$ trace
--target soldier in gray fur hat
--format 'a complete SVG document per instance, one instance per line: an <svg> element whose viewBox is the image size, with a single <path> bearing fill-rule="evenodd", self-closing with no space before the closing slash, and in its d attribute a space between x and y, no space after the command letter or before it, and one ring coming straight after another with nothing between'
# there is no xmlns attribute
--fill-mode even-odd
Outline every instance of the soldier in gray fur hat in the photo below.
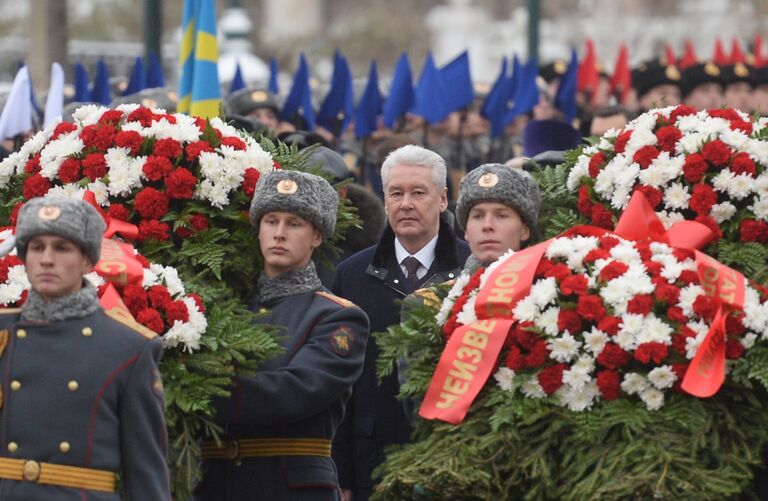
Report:
<svg viewBox="0 0 768 501"><path fill-rule="evenodd" d="M311 258L314 250L334 234L339 196L326 180L318 176L296 171L278 170L263 176L257 185L249 215L250 222L258 229L259 246L264 258L264 269L258 280L250 308L254 311L270 311L258 321L281 328L278 336L284 350L278 358L261 365L255 374L238 376L231 397L217 401L217 421L225 431L219 443L211 440L202 443L203 479L195 491L195 501L255 499L274 500L337 500L339 489L336 468L331 457L331 441L341 421L353 384L362 372L369 327L367 315L352 303L332 294L322 286Z"/></svg>
<svg viewBox="0 0 768 501"><path fill-rule="evenodd" d="M525 171L504 166L500 164L484 164L473 170L465 176L461 183L456 211L458 222L465 231L465 236L472 251L472 255L482 263L491 263L509 249L518 250L528 244L536 234L538 214L541 204L541 195L536 181Z"/></svg>
<svg viewBox="0 0 768 501"><path fill-rule="evenodd" d="M0 487L3 499L27 499L48 500L92 498L118 499L118 474L124 500L170 499L162 384L158 369L163 344L158 335L135 322L128 311L118 306L105 310L100 304L95 287L85 277L99 260L105 223L97 211L84 201L63 197L46 197L29 200L19 211L15 247L25 266L31 289L21 309L0 309L0 384L4 391L0 395L0 418L4 440L0 457Z"/></svg>

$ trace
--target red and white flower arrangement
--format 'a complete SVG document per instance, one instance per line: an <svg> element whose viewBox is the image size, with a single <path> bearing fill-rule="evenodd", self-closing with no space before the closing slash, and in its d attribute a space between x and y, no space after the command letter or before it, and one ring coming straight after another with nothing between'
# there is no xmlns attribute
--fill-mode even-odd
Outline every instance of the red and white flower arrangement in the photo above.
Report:
<svg viewBox="0 0 768 501"><path fill-rule="evenodd" d="M164 345L169 348L177 348L190 353L199 349L201 338L207 328L204 305L200 297L187 291L175 268L149 262L137 252L135 257L142 265L143 278L140 284L119 285L112 283L127 308L136 321L163 337ZM19 307L23 305L31 285L27 277L24 265L14 250L0 259L0 308ZM99 297L103 297L110 283L95 271L84 276L97 288ZM7 228L0 231L0 244L13 236L13 228Z"/></svg>
<svg viewBox="0 0 768 501"><path fill-rule="evenodd" d="M658 242L634 242L609 232L598 236L575 233L553 239L538 265L530 291L508 314L515 322L505 342L506 353L494 376L500 389L529 398L544 398L575 411L587 411L599 400L608 401L632 396L638 398L652 411L663 407L666 392L678 390L689 364L706 337L720 301L707 294L700 283L693 252ZM730 361L739 360L751 346L768 339L768 288L746 284L743 311L732 314L727 319L726 357ZM456 328L476 322L475 299L497 267L515 253L509 252L487 267L478 269L474 274L464 273L455 282L436 317L448 339Z"/></svg>
<svg viewBox="0 0 768 501"><path fill-rule="evenodd" d="M685 105L647 111L632 121L622 130L609 130L593 145L585 148L570 171L568 186L572 191L578 191L578 210L595 225L610 229L617 217L626 206L635 190L644 193L667 228L682 219L696 220L710 227L717 235L731 241L767 243L768 238L768 146L766 126L768 118L753 118L738 110L726 109L700 111Z"/></svg>
<svg viewBox="0 0 768 501"><path fill-rule="evenodd" d="M93 105L84 106L75 111L72 122L61 122L37 133L16 152L0 162L0 190L6 189L13 180L22 180L21 192L24 200L50 193L72 195L87 190L94 192L98 205L107 208L111 216L137 224L139 228L138 240L168 240L173 229L182 238L210 226L210 214L229 205L233 197L242 192L250 201L260 174L275 169L272 157L250 136L239 131L217 117L208 121L182 114L174 114L133 104L124 104L114 109ZM168 217L174 220L175 230L166 223Z"/></svg>

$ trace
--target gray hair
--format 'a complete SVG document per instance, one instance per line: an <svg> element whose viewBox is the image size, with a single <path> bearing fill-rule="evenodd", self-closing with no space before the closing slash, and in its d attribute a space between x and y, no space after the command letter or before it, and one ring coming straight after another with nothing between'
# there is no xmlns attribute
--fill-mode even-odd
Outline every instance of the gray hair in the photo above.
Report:
<svg viewBox="0 0 768 501"><path fill-rule="evenodd" d="M447 170L445 160L437 153L421 146L409 144L394 150L388 154L382 165L381 170L382 183L385 189L389 182L389 175L391 168L400 165L418 166L430 168L432 171L433 179L438 190L441 190L446 187L446 182Z"/></svg>

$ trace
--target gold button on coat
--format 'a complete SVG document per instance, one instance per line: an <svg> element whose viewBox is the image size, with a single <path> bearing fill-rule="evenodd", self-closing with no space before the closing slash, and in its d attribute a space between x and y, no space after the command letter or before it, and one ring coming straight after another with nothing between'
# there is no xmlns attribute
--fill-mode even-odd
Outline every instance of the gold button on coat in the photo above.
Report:
<svg viewBox="0 0 768 501"><path fill-rule="evenodd" d="M22 385L20 381L16 380L13 380L10 385L10 386L13 391L17 391L21 389Z"/></svg>
<svg viewBox="0 0 768 501"><path fill-rule="evenodd" d="M7 448L9 452L13 452L17 451L18 447L18 444L14 442L9 442L7 446Z"/></svg>
<svg viewBox="0 0 768 501"><path fill-rule="evenodd" d="M93 332L91 328L89 327L85 327L81 330L83 336L91 336Z"/></svg>
<svg viewBox="0 0 768 501"><path fill-rule="evenodd" d="M59 450L63 453L66 453L70 451L70 445L68 442L64 441L62 442L61 442L59 446Z"/></svg>
<svg viewBox="0 0 768 501"><path fill-rule="evenodd" d="M16 333L18 338L24 338L27 336L27 332L23 329L18 329Z"/></svg>
<svg viewBox="0 0 768 501"><path fill-rule="evenodd" d="M68 389L72 392L74 392L78 390L79 386L78 382L73 380L68 382Z"/></svg>
<svg viewBox="0 0 768 501"><path fill-rule="evenodd" d="M40 465L37 461L29 460L24 463L23 468L23 477L26 481L35 482L39 479L41 469Z"/></svg>

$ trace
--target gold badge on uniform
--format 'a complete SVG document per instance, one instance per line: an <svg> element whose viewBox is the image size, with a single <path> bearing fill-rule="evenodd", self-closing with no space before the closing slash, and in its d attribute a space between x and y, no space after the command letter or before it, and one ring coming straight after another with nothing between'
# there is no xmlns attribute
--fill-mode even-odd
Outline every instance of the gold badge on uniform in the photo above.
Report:
<svg viewBox="0 0 768 501"><path fill-rule="evenodd" d="M354 334L348 327L339 327L331 336L330 343L331 341L332 348L335 353L341 356L347 356L351 351L354 341Z"/></svg>
<svg viewBox="0 0 768 501"><path fill-rule="evenodd" d="M496 185L499 180L498 176L494 173L486 173L480 177L478 181L478 185L485 188L490 188Z"/></svg>
<svg viewBox="0 0 768 501"><path fill-rule="evenodd" d="M284 179L279 182L276 187L277 191L282 194L293 194L298 190L298 186L296 182L292 180L288 179Z"/></svg>
<svg viewBox="0 0 768 501"><path fill-rule="evenodd" d="M267 93L262 90L257 90L253 92L252 92L250 96L252 101L259 103L266 101L267 101L268 97Z"/></svg>
<svg viewBox="0 0 768 501"><path fill-rule="evenodd" d="M671 80L676 81L680 80L681 76L679 71L676 66L670 65L666 67L665 71L665 75Z"/></svg>
<svg viewBox="0 0 768 501"><path fill-rule="evenodd" d="M46 205L39 209L38 214L38 218L43 220L50 221L58 219L61 214L61 209L56 206L50 206Z"/></svg>
<svg viewBox="0 0 768 501"><path fill-rule="evenodd" d="M708 61L705 65L704 70L705 73L710 76L718 76L720 75L720 71L718 67L713 63Z"/></svg>

